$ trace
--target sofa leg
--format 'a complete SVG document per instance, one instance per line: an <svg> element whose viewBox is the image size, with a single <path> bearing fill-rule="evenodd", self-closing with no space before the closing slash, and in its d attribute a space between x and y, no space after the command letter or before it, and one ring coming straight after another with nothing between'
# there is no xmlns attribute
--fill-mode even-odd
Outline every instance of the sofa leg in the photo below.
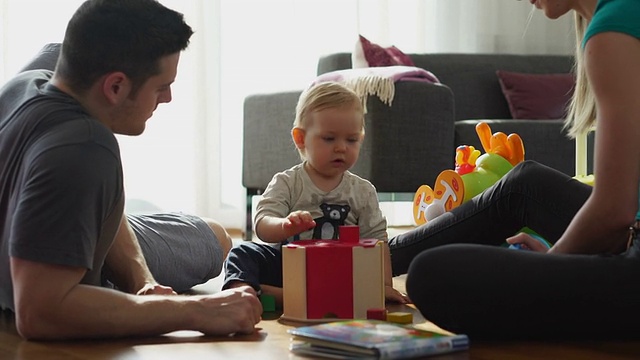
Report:
<svg viewBox="0 0 640 360"><path fill-rule="evenodd" d="M251 241L252 239L253 234L252 227L252 199L253 195L248 192L247 191L246 204L246 214L245 231L245 235L244 240L247 241Z"/></svg>
<svg viewBox="0 0 640 360"><path fill-rule="evenodd" d="M245 224L244 241L252 241L253 237L253 226L252 203L252 199L254 195L260 195L262 191L254 189L247 189L246 202L246 219Z"/></svg>

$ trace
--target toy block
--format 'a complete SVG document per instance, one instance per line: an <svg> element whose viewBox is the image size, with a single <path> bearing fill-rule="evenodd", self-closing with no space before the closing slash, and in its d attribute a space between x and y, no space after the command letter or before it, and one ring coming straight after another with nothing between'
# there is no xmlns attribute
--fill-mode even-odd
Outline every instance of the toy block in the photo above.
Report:
<svg viewBox="0 0 640 360"><path fill-rule="evenodd" d="M350 226L344 225L346 226L340 226L339 229L339 240L342 242L354 243L358 243L360 239L359 234L359 226Z"/></svg>
<svg viewBox="0 0 640 360"><path fill-rule="evenodd" d="M386 321L387 314L387 310L384 308L370 308L372 309L367 309L367 319L374 320L379 320Z"/></svg>
<svg viewBox="0 0 640 360"><path fill-rule="evenodd" d="M344 319L366 319L367 309L384 308L383 242L373 239L359 239L359 226L340 226L338 240L305 240L292 242L282 247L283 271L283 319L307 322L317 322Z"/></svg>
<svg viewBox="0 0 640 360"><path fill-rule="evenodd" d="M413 322L413 317L411 313L405 312L389 312L391 313L387 313L387 315L386 320L390 322L402 324L412 324Z"/></svg>
<svg viewBox="0 0 640 360"><path fill-rule="evenodd" d="M258 297L261 303L263 308L263 312L272 312L276 311L275 298L273 295L262 294Z"/></svg>

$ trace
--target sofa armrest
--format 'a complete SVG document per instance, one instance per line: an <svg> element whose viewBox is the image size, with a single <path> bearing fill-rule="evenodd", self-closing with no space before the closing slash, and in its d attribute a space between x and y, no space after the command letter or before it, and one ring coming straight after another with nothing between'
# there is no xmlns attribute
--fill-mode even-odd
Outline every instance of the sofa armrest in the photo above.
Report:
<svg viewBox="0 0 640 360"><path fill-rule="evenodd" d="M244 117L242 182L249 192L255 194L260 190L264 190L272 178L274 174L287 169L300 162L300 158L291 138L290 134L295 116L295 109L301 91L291 91L278 93L249 95L244 102Z"/></svg>
<svg viewBox="0 0 640 360"><path fill-rule="evenodd" d="M369 96L367 106L365 139L359 160L353 168L353 172L368 179L375 185L378 192L414 193L422 184L431 184L442 170L453 167L455 154L454 141L454 113L453 94L447 86L425 82L401 81L395 84L395 93L392 106L382 103L377 96Z"/></svg>
<svg viewBox="0 0 640 360"><path fill-rule="evenodd" d="M352 57L351 53L341 52L343 53L334 53L325 55L320 57L317 67L317 75L323 74L338 70L351 69L352 67Z"/></svg>

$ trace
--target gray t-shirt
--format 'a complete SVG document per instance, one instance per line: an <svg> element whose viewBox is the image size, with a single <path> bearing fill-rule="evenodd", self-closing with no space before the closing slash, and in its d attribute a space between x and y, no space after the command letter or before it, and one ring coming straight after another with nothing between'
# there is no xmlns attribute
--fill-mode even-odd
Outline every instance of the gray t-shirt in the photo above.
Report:
<svg viewBox="0 0 640 360"><path fill-rule="evenodd" d="M361 239L377 239L387 242L387 222L381 211L375 187L368 181L346 170L341 182L336 188L329 192L322 191L314 184L305 170L303 163L275 175L265 190L261 200L257 204L255 220L256 226L264 216L285 217L293 211L302 210L308 211L316 221L316 228L299 234L299 239L337 239L335 230L340 225L359 225Z"/></svg>
<svg viewBox="0 0 640 360"><path fill-rule="evenodd" d="M102 268L106 254L112 243L122 217L124 200L122 168L118 144L111 130L88 114L76 100L49 84L52 72L44 70L22 72L0 89L0 307L14 309L13 290L8 257L16 257L30 261L86 268L88 271L82 280L84 284L100 285Z"/></svg>

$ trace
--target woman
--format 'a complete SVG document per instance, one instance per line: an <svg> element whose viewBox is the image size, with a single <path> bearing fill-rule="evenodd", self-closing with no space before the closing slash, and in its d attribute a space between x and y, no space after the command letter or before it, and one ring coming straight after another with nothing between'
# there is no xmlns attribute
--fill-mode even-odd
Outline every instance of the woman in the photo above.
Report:
<svg viewBox="0 0 640 360"><path fill-rule="evenodd" d="M420 227L390 240L394 273L399 274L408 270L407 285L408 295L427 319L450 331L468 334L471 338L508 339L567 339L640 337L640 315L634 308L640 301L640 286L634 282L640 278L640 237L636 236L634 221L639 221L640 147L637 143L640 133L640 101L636 98L640 92L640 21L640 0L530 0L549 17L554 19L573 11L576 18L577 47L576 52L577 83L567 122L571 135L578 135L595 125L596 141L594 163L596 185L592 188L542 165L528 161L517 166L497 183L476 198ZM549 249L526 234L512 235L525 226L529 227L554 245ZM512 244L519 243L533 251L517 251L498 246L506 240Z"/></svg>

